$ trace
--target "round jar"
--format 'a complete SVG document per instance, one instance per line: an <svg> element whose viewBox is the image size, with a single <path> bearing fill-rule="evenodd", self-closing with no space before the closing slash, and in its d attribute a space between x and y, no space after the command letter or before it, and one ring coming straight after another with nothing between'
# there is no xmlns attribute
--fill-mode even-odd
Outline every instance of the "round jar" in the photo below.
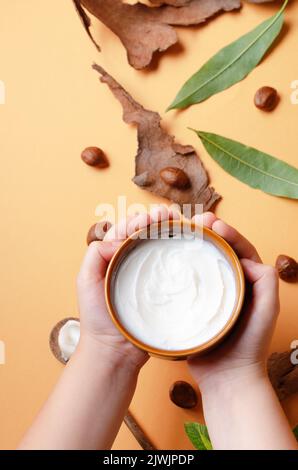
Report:
<svg viewBox="0 0 298 470"><path fill-rule="evenodd" d="M244 275L239 259L228 243L213 231L184 220L159 222L137 231L125 240L114 255L107 270L105 289L107 307L115 325L126 338L136 346L153 356L175 360L205 353L220 343L232 329L240 314L244 299L245 287Z"/></svg>

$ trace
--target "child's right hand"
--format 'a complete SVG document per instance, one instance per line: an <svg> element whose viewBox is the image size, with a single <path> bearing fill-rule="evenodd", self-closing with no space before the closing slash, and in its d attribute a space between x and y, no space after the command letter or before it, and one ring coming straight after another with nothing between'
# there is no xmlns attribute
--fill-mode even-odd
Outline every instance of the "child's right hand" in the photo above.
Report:
<svg viewBox="0 0 298 470"><path fill-rule="evenodd" d="M245 304L241 319L227 340L220 346L204 357L190 359L189 363L191 371L202 391L208 390L228 381L238 380L243 376L257 375L266 376L266 362L269 346L273 333L279 310L278 276L275 268L263 264L254 246L233 228L217 218L213 213L204 213L203 218L203 224L223 237L233 248L240 258L248 285L248 290ZM202 219L200 216L197 222L202 223Z"/></svg>
<svg viewBox="0 0 298 470"><path fill-rule="evenodd" d="M77 286L81 327L81 337L79 351L92 349L93 357L97 355L102 358L106 354L110 362L113 359L120 361L122 366L127 365L140 368L147 360L148 356L145 352L138 349L131 343L127 341L114 325L107 310L104 293L104 286L106 271L111 258L124 240L137 230L145 227L149 224L170 218L177 218L179 214L175 214L164 207L156 207L148 214L140 214L121 221L118 225L112 226L105 236L104 241L95 241L91 243L84 258L77 281Z"/></svg>

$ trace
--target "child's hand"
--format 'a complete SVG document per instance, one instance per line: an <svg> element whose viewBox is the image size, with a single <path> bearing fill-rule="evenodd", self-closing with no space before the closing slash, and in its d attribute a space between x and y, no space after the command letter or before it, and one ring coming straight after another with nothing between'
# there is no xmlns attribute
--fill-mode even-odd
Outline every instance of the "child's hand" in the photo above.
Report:
<svg viewBox="0 0 298 470"><path fill-rule="evenodd" d="M135 391L139 369L149 357L126 341L114 326L106 309L104 295L104 278L108 264L121 239L134 232L136 228L169 216L169 212L159 210L148 215L142 215L129 220L127 227L119 227L117 240L115 241L116 228L109 231L104 242L94 242L89 247L78 278L78 293L81 318L81 337L78 351L70 360L53 392L19 446L20 449L110 449L124 418ZM297 449L296 441L268 379L252 380L251 369L263 374L265 359L278 311L278 283L274 269L262 265L254 248L238 233L211 214L204 214L205 223L225 238L234 247L241 259L247 279L252 285L252 296L247 305L242 319L230 339L218 349L204 358L189 361L203 393L204 413L214 449ZM244 379L237 382L239 376Z"/></svg>
<svg viewBox="0 0 298 470"><path fill-rule="evenodd" d="M255 247L233 228L217 218L213 213L204 213L203 218L203 223L224 238L233 248L240 258L246 279L249 284L244 309L242 317L229 338L219 347L202 358L189 359L190 369L202 389L208 389L224 381L231 381L240 379L243 374L247 376L251 373L265 375L267 354L279 310L278 277L274 267L263 265ZM201 217L197 222L202 223Z"/></svg>
<svg viewBox="0 0 298 470"><path fill-rule="evenodd" d="M90 244L83 262L77 281L77 286L81 325L81 338L80 345L94 348L96 354L98 350L99 360L106 352L108 358L119 357L120 360L127 360L130 364L140 367L147 361L148 355L144 352L138 349L126 340L113 324L106 307L104 291L104 284L106 271L110 260L121 243L125 239L139 228L145 227L149 224L162 220L166 220L170 217L176 217L164 207L154 209L150 214L142 214L135 216L123 221L117 226L112 227L107 233L103 242L98 241Z"/></svg>

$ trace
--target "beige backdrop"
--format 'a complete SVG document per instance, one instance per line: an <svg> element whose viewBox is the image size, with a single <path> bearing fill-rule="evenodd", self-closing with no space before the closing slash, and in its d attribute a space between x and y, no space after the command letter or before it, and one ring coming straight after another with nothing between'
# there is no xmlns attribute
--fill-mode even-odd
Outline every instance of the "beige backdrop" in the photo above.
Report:
<svg viewBox="0 0 298 470"><path fill-rule="evenodd" d="M0 31L0 78L6 85L6 105L0 105L1 195L1 299L0 338L6 345L6 364L0 368L0 448L14 448L59 376L62 368L49 352L48 337L52 326L62 317L77 315L75 279L85 248L86 230L96 221L95 210L100 202L116 203L118 195L126 195L129 202L153 203L159 200L137 188L130 180L133 175L136 149L136 131L122 122L120 106L90 68L94 59L106 67L144 106L160 112L168 129L182 142L194 145L209 171L212 183L224 197L217 210L218 215L234 225L256 244L266 263L274 263L276 256L284 252L298 258L297 241L297 202L273 197L251 189L224 173L205 152L196 136L186 126L219 133L255 146L297 166L298 107L290 103L291 82L298 78L298 3L293 1L287 11L287 24L282 39L262 64L243 82L201 104L181 113L163 113L182 84L201 64L221 47L252 28L277 9L273 5L261 6L246 4L241 13L223 15L201 28L179 28L180 46L165 54L153 70L138 72L128 66L124 50L116 37L97 21L95 31L103 50L99 55L87 37L70 1L1 0ZM173 381L183 378L193 383L184 363L171 363L152 359L141 374L132 410L157 447L161 449L185 449L192 448L182 429L185 420L202 420L201 405L194 411L183 411L169 402L168 389ZM272 346L272 351L288 349L292 340L298 339L297 313L297 285L281 284L282 311ZM262 85L272 85L280 91L281 99L278 109L272 114L261 113L253 105L253 93ZM112 165L107 171L97 171L84 165L80 159L80 151L88 145L97 145L106 150ZM123 426L114 448L133 449L139 446ZM298 423L297 397L284 402L285 409L293 426Z"/></svg>

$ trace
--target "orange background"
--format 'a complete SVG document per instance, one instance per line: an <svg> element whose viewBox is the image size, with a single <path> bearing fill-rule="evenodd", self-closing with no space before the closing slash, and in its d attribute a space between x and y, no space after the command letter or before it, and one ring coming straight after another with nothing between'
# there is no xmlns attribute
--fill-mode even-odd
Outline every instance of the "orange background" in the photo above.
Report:
<svg viewBox="0 0 298 470"><path fill-rule="evenodd" d="M164 112L183 82L218 49L252 28L273 13L277 7L272 5L245 5L241 13L223 14L203 27L179 28L180 45L163 55L150 71L136 71L128 66L124 49L116 37L99 22L95 22L95 33L103 50L99 55L85 33L70 1L1 0L0 31L0 79L6 84L6 105L0 105L1 193L1 305L0 338L6 345L6 364L0 368L0 445L2 449L14 447L53 387L62 369L49 351L48 338L51 328L59 319L77 314L75 280L85 248L85 236L90 225L96 221L95 210L98 204L104 202L116 204L118 195L126 195L129 202L153 203L159 200L135 186L130 180L134 173L134 157L136 153L136 131L122 122L120 106L90 67L95 59L111 73L145 106L162 114L165 125L181 143L194 145L209 171L212 183L224 197L217 209L218 215L234 225L256 244L266 263L274 263L277 255L284 252L298 258L297 243L297 202L273 197L247 187L221 170L204 151L197 137L186 126L217 133L257 147L297 166L298 107L290 103L291 82L298 78L298 3L293 1L286 11L287 22L282 38L260 66L243 82L201 104L180 113ZM202 420L201 405L194 411L182 411L169 401L168 390L173 381L183 379L193 382L184 363L173 363L152 359L142 371L131 409L158 449L187 449L192 447L184 433L183 424L185 420ZM288 349L292 340L298 338L297 315L297 285L281 284L282 311L272 346L272 351ZM253 93L263 84L278 88L282 100L272 115L260 112L253 105ZM111 162L110 170L98 171L82 164L79 153L88 145L97 145L105 150ZM139 447L124 425L115 443L115 448L134 449ZM297 396L283 402L292 426L298 423Z"/></svg>

